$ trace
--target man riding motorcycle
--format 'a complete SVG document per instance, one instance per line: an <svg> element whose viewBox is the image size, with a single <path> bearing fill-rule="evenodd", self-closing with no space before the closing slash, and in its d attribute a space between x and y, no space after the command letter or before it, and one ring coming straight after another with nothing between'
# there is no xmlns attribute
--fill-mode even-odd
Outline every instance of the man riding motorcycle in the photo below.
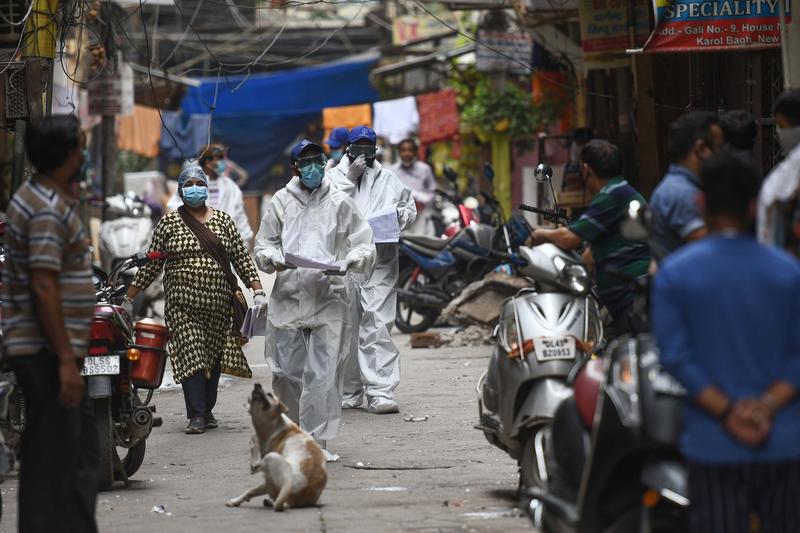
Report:
<svg viewBox="0 0 800 533"><path fill-rule="evenodd" d="M587 260L586 264L593 264L601 301L608 309L614 321L614 335L632 332L638 327L632 309L634 305L636 280L647 275L651 254L646 244L625 239L620 232L620 222L625 218L630 201L638 201L643 207L646 203L644 199L622 176L623 157L619 148L608 141L592 140L581 151L581 173L587 189L593 196L591 203L585 213L570 226L556 229L536 229L532 236L533 244L552 243L566 250L575 250L588 243L592 261Z"/></svg>

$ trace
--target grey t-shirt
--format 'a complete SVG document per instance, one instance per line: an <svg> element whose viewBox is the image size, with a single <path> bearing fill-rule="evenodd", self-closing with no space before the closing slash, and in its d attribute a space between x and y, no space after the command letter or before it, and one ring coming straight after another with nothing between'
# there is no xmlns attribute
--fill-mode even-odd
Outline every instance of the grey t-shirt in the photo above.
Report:
<svg viewBox="0 0 800 533"><path fill-rule="evenodd" d="M699 178L686 168L682 166L673 164L669 168L668 172L653 193L650 202L653 216L652 223L651 251L654 258L659 263L668 255L683 245L690 234L705 227L705 221L697 198L701 193L699 186Z"/></svg>

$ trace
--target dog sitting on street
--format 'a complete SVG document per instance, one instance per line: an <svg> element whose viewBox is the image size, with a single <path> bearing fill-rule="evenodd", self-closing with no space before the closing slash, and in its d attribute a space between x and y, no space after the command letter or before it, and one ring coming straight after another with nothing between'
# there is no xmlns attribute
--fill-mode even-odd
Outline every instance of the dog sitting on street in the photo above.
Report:
<svg viewBox="0 0 800 533"><path fill-rule="evenodd" d="M265 393L260 384L256 384L249 400L249 411L255 431L250 444L251 457L250 466L252 475L262 471L264 478L264 483L227 502L227 507L237 507L255 497L269 495L274 511L283 511L286 506L294 508L299 507L315 506L327 482L325 460L322 450L312 437L301 429L286 416L286 407L271 393ZM265 499L264 504L269 505L270 501Z"/></svg>

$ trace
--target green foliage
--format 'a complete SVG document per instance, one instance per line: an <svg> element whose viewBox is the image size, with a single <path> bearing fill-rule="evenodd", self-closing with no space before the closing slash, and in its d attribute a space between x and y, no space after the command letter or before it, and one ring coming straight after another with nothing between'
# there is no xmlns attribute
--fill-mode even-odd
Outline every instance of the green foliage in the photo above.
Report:
<svg viewBox="0 0 800 533"><path fill-rule="evenodd" d="M476 135L481 141L486 142L493 133L506 133L514 140L532 140L536 133L549 123L557 119L561 111L560 104L547 99L538 104L534 102L530 93L518 84L508 80L500 89L495 88L489 78L471 67L463 70L452 69L451 85L456 89L462 124L465 128ZM522 83L529 84L529 78L522 78Z"/></svg>

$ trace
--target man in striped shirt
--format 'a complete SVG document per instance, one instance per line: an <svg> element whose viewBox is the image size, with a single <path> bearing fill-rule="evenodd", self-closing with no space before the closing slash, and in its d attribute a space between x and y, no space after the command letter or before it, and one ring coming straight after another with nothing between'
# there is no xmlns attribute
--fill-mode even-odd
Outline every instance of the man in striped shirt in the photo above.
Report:
<svg viewBox="0 0 800 533"><path fill-rule="evenodd" d="M607 307L615 322L614 329L617 334L630 332L637 317L633 317L631 311L635 295L635 280L647 275L650 258L648 244L626 240L621 234L619 224L627 215L629 203L635 200L646 206L644 198L622 177L623 161L620 149L609 142L601 140L592 140L584 147L581 154L581 172L588 191L594 196L586 212L568 228L550 229L535 229L533 236L535 244L551 242L567 250L578 249L584 242L588 242L593 260L598 291L603 304Z"/></svg>
<svg viewBox="0 0 800 533"><path fill-rule="evenodd" d="M97 438L92 409L87 396L80 368L87 351L95 301L91 272L91 256L88 236L77 214L77 203L70 190L82 171L84 141L78 120L70 115L48 118L30 126L25 136L27 155L38 174L18 189L11 200L7 213L6 247L8 255L4 274L2 327L3 331L4 360L15 372L25 398L26 422L22 443L19 501L19 531L24 532L95 532ZM47 512L42 512L42 502L46 502Z"/></svg>

